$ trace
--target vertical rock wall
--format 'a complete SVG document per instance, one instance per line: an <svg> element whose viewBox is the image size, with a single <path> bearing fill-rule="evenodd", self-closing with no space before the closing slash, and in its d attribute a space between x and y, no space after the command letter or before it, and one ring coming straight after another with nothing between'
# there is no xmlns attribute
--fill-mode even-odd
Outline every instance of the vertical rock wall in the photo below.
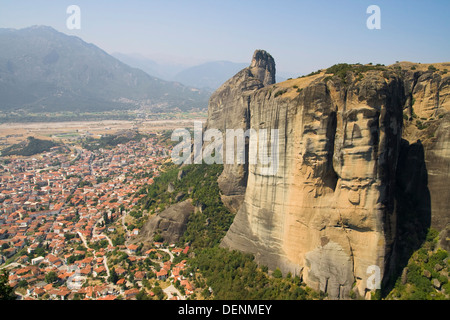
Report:
<svg viewBox="0 0 450 320"><path fill-rule="evenodd" d="M284 271L300 275L309 286L327 292L330 298L347 298L352 287L360 296L366 296L373 287L368 285L371 270L377 269L384 284L388 279L402 250L397 237L398 225L397 208L399 204L397 174L400 154L404 154L403 125L403 107L410 108L414 97L419 97L417 83L421 83L420 76L406 81L398 74L387 74L382 71L368 71L359 79L348 73L345 79L326 78L325 73L275 84L275 65L272 57L264 51L256 51L250 67L242 70L214 93L210 101L207 127L219 129L223 132L227 129L278 129L278 169L272 176L264 173L264 164L225 164L219 183L225 203L237 213L232 225L222 242L222 246L253 253L258 261L272 269L279 267ZM439 128L435 148L438 159L448 166L447 130ZM411 183L404 170L399 173L404 176L403 185ZM425 194L428 190L427 184L420 180ZM434 184L445 188L438 178ZM430 110L427 102L424 110Z"/></svg>

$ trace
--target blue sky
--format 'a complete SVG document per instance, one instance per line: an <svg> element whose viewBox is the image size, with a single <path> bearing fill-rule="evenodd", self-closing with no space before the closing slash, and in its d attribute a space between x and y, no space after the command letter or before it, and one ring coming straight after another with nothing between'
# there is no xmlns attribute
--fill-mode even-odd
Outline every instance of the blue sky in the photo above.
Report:
<svg viewBox="0 0 450 320"><path fill-rule="evenodd" d="M108 52L137 53L150 57L165 57L170 60L193 64L206 61L223 60L238 62L250 62L254 49L265 49L274 56L278 70L300 75L341 62L379 63L388 64L404 60L424 63L450 61L450 0L419 1L415 0L404 1L398 0L318 0L314 1L290 0L267 1L263 0L157 0L88 0L0 0L0 28L21 28L33 25L49 25L62 32L78 36L84 40L95 44ZM74 4L81 8L81 30L68 30L66 26L67 7ZM381 30L370 30L365 26L370 14L366 14L367 7L373 4L379 6L381 11Z"/></svg>

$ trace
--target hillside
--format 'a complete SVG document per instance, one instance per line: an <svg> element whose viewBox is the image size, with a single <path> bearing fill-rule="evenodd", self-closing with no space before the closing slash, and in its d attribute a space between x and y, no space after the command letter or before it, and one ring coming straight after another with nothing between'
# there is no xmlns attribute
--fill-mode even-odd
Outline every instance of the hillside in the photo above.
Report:
<svg viewBox="0 0 450 320"><path fill-rule="evenodd" d="M131 141L140 141L145 135L138 133L140 132L129 130L124 130L114 134L104 135L98 139L92 138L93 137L88 137L83 141L82 146L84 148L91 151L101 149L101 148L106 149L110 149L120 144L125 144Z"/></svg>
<svg viewBox="0 0 450 320"><path fill-rule="evenodd" d="M0 111L8 111L22 109L32 112L79 111L100 111L118 109L131 109L142 108L156 111L187 110L206 107L209 95L203 91L153 77L138 69L132 68L109 55L93 44L87 43L77 37L65 35L49 27L35 26L19 30L11 29L0 29L0 100Z"/></svg>
<svg viewBox="0 0 450 320"><path fill-rule="evenodd" d="M12 145L6 148L1 151L1 156L10 156L14 155L25 156L30 156L44 152L49 150L54 147L58 146L60 145L52 141L48 140L37 139L33 137L28 137L27 139L17 144Z"/></svg>
<svg viewBox="0 0 450 320"><path fill-rule="evenodd" d="M220 193L217 183L217 178L224 167L217 165L209 165L204 164L184 166L180 168L175 166L170 167L150 185L138 192L146 194L140 201L138 206L129 214L134 215L143 210L148 210L152 216L144 223L139 236L132 241L137 244L150 242L155 239L171 243L175 235L178 240L178 245L189 244L194 252L187 257L190 265L189 273L194 274L195 286L203 289L202 296L206 298L238 300L270 299L300 300L323 299L324 295L307 287L298 276L282 277L279 271L270 274L266 266L258 266L253 256L236 251L231 251L219 248L219 244L232 222L233 214L226 209L220 199ZM187 203L190 208L181 210ZM170 210L179 212L169 215Z"/></svg>

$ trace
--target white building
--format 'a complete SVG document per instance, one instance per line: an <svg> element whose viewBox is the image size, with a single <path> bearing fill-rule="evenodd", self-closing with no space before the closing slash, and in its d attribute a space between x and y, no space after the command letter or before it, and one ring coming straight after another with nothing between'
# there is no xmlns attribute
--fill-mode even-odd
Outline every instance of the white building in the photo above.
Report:
<svg viewBox="0 0 450 320"><path fill-rule="evenodd" d="M33 265L37 265L41 263L41 262L45 260L45 258L41 256L36 258L35 258L31 260L31 264Z"/></svg>

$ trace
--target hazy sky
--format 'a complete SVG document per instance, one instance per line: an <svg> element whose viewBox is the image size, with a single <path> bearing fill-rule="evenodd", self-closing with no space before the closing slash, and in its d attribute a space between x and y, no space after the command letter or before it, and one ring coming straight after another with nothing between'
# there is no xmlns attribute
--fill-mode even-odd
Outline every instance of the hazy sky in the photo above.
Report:
<svg viewBox="0 0 450 320"><path fill-rule="evenodd" d="M405 1L395 0L317 0L313 1L289 0L268 1L242 0L129 0L125 1L89 0L0 0L0 28L21 28L33 25L49 25L62 32L75 35L102 48L107 52L138 53L153 58L157 57L191 64L205 61L220 60L249 63L254 49L265 49L274 56L278 70L300 75L341 62L379 63L390 64L396 61L435 62L450 61L450 0L411 0ZM68 30L66 26L67 15L66 10L69 5L78 5L81 10L81 30ZM371 14L365 13L369 5L378 5L381 11L381 30L369 30L365 24Z"/></svg>

